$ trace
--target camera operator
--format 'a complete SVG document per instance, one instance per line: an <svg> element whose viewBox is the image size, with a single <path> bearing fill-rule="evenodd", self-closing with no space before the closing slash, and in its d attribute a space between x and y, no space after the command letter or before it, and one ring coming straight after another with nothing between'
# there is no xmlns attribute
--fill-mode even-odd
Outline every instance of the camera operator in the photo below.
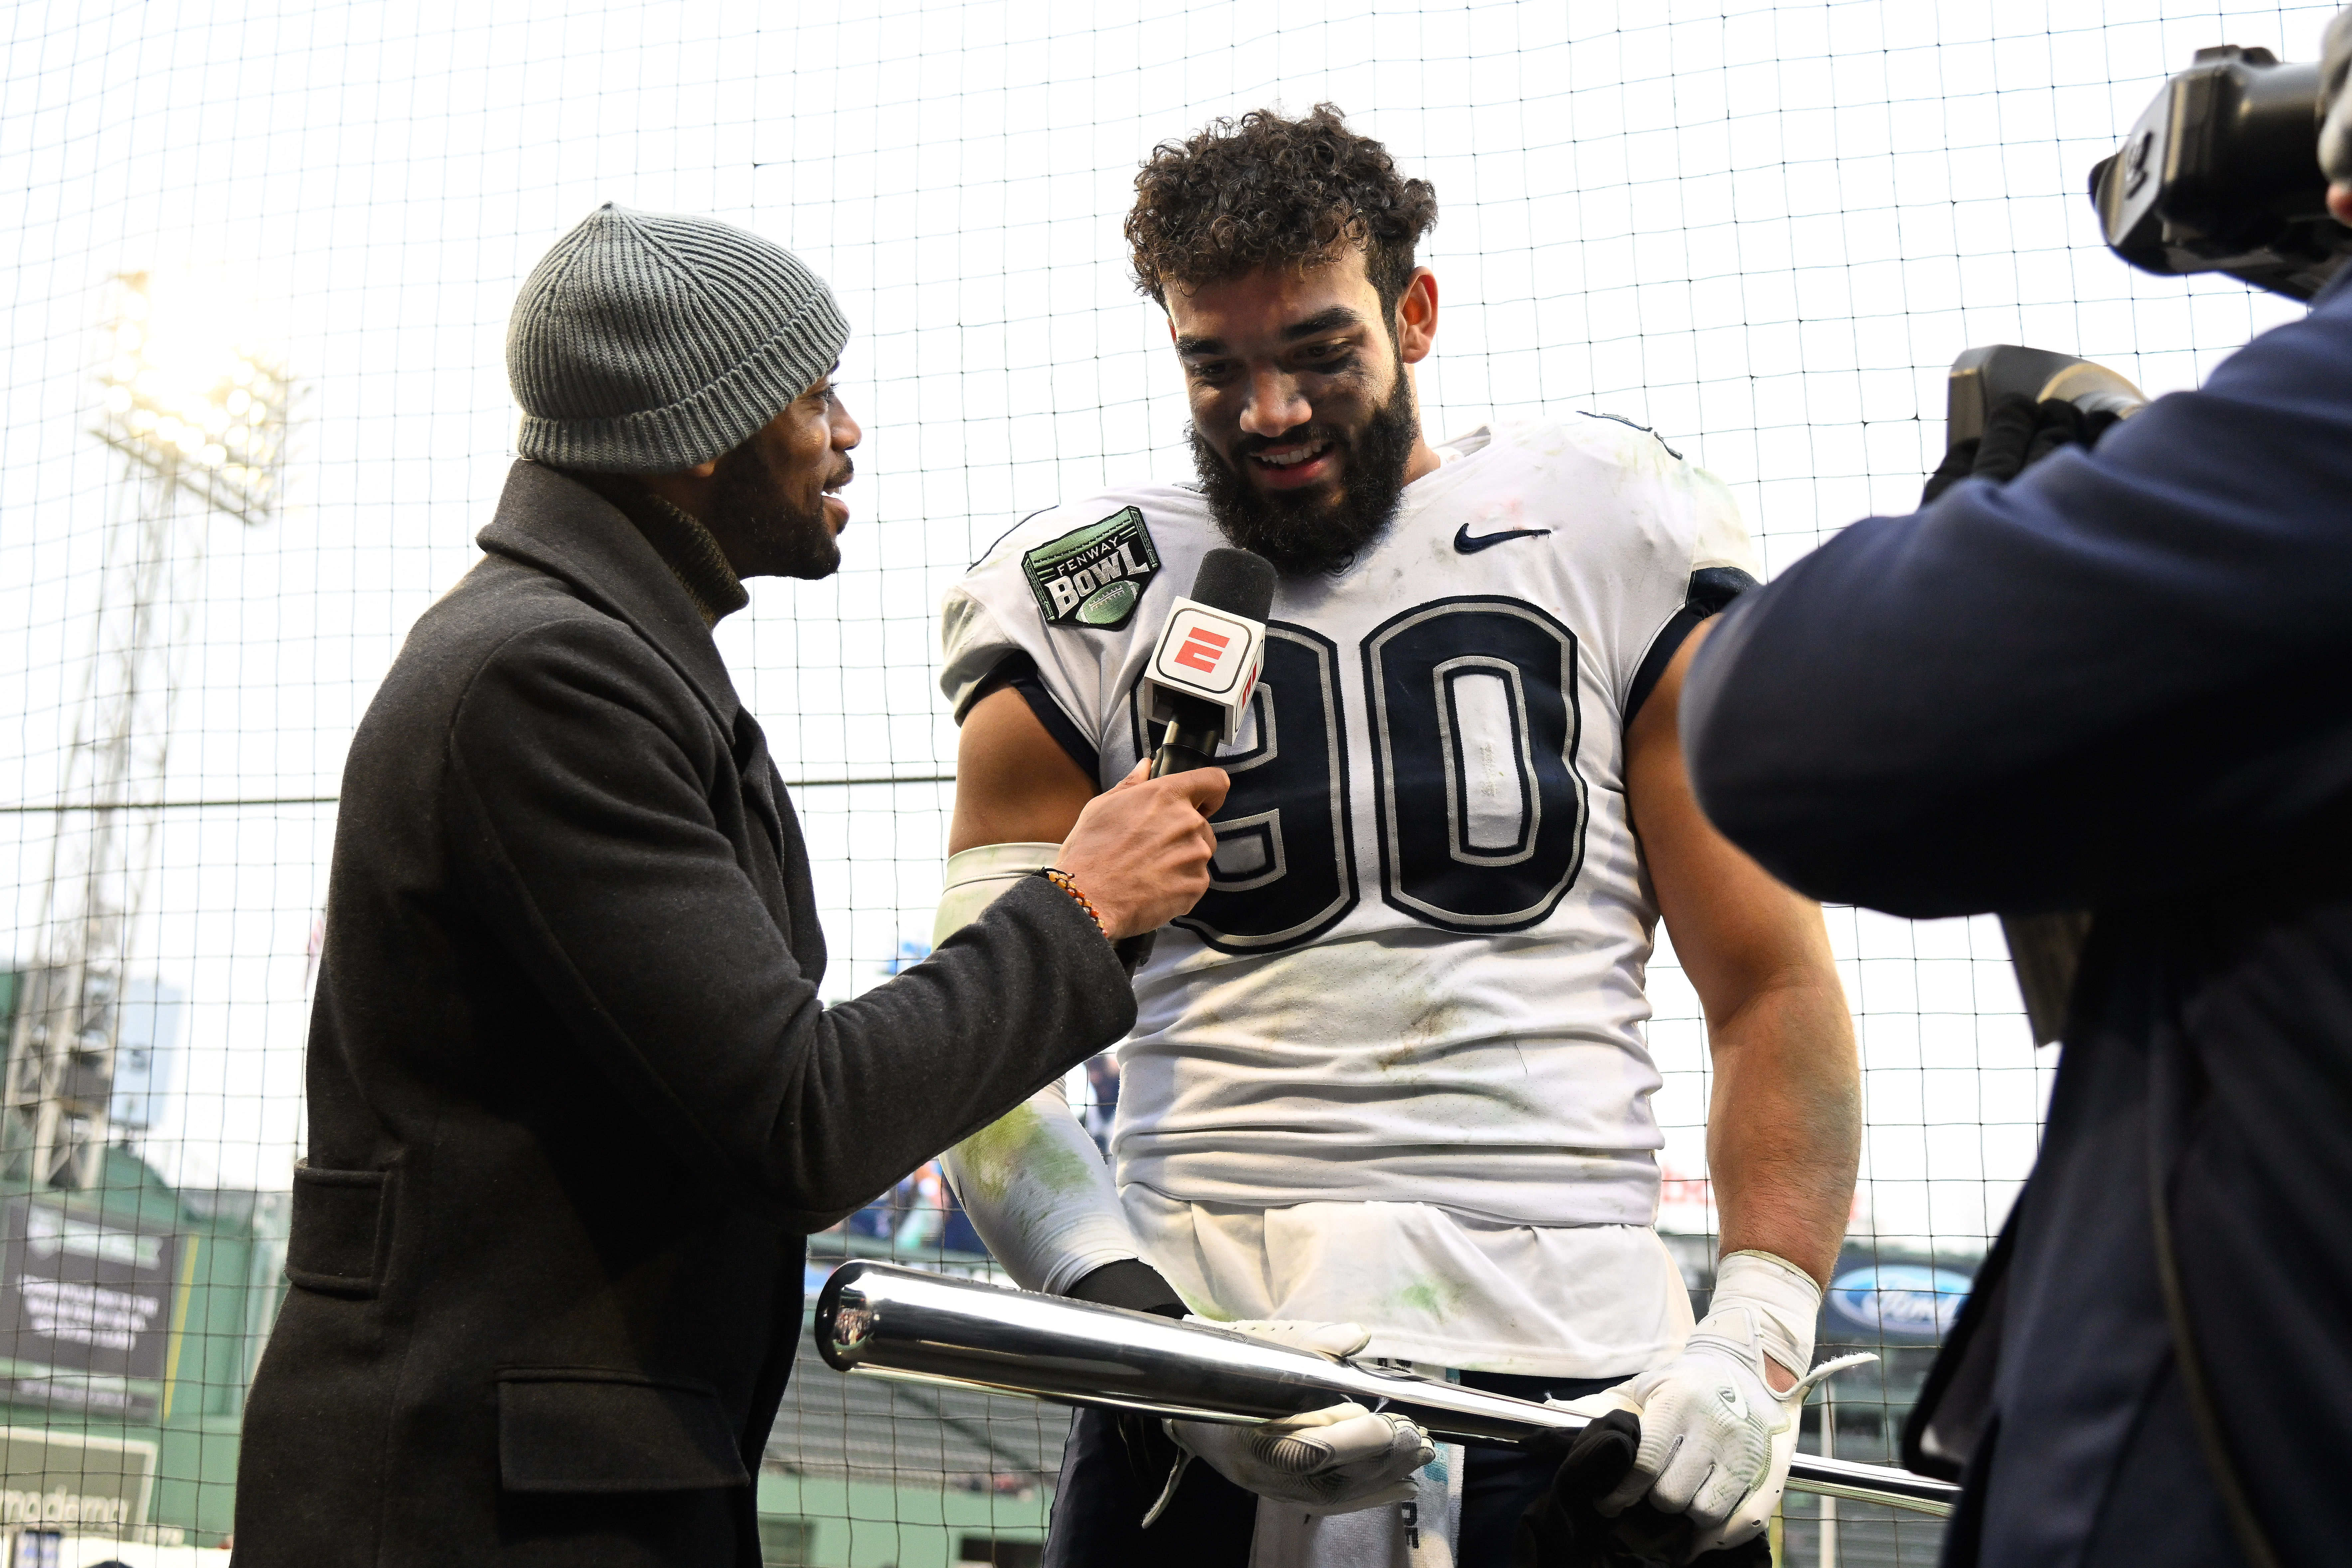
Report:
<svg viewBox="0 0 2352 1568"><path fill-rule="evenodd" d="M1721 617L1688 674L1682 727L1700 802L1720 828L1772 872L1808 894L1915 916L2092 910L2042 1154L1906 1433L1906 1461L1967 1475L1947 1564L2291 1565L2341 1560L2343 1468L2352 1429L2352 290L2340 272L2304 320L2263 335L2220 367L2201 390L2162 398L2087 446L2067 442L2006 484L1962 478L1913 517L1863 520ZM2321 152L2333 214L2352 223L2348 12L2328 29Z"/></svg>

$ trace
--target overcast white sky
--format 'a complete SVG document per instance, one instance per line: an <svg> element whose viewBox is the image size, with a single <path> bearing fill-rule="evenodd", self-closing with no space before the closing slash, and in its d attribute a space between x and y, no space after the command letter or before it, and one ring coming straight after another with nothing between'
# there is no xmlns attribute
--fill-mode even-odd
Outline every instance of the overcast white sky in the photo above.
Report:
<svg viewBox="0 0 2352 1568"><path fill-rule="evenodd" d="M111 468L89 429L106 279L133 267L187 272L247 315L310 386L289 512L265 528L189 521L184 681L163 799L231 800L332 795L347 737L409 622L468 566L511 454L500 335L515 285L551 242L599 202L720 214L793 245L832 280L857 329L842 380L867 430L842 577L823 586L762 582L720 639L789 778L934 775L953 753L931 675L937 598L972 554L1022 514L1112 479L1182 473L1181 399L1160 321L1128 285L1117 232L1135 164L1153 143L1224 112L1332 99L1438 188L1442 335L1423 382L1431 432L1585 407L1647 422L1731 482L1776 569L1869 510L1907 510L1940 444L1943 370L1968 345L2016 340L2103 359L2156 391L2184 386L2291 307L2229 283L2137 277L2101 249L2083 183L2167 74L2225 40L2311 58L2329 7L2193 5L2182 0L1506 5L1111 4L219 4L11 5L0 68L0 299L9 361L0 434L0 799L52 799L86 655ZM189 993L189 1056L158 1155L194 1178L282 1186L297 1137L308 931L323 894L331 810L275 806L169 815L139 939L142 965ZM1866 1199L1883 1230L1969 1244L2001 1209L2028 1162L2048 1063L2027 1050L1994 931L1839 913L1832 919L1864 1032L1872 1124ZM844 994L929 925L946 789L928 784L803 790ZM1688 989L1662 967L1655 1033L1677 1167L1698 1171L1702 1045ZM33 953L51 821L0 816L0 855L15 851L13 953Z"/></svg>

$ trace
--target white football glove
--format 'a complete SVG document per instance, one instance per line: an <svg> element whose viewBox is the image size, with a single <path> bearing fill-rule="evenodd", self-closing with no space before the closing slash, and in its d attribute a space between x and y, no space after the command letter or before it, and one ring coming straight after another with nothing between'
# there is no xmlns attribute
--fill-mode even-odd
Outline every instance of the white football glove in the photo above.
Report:
<svg viewBox="0 0 2352 1568"><path fill-rule="evenodd" d="M1809 1275L1771 1254L1744 1250L1722 1260L1708 1316L1695 1327L1681 1354L1665 1365L1569 1406L1590 1416L1623 1408L1639 1416L1643 1436L1633 1468L1617 1488L1596 1506L1612 1517L1645 1498L1660 1512L1688 1514L1696 1529L1688 1558L1748 1541L1764 1530L1782 1494L1805 1399L1814 1386L1840 1371L1877 1359L1867 1353L1843 1357L1811 1371L1783 1393L1771 1390L1764 1364L1767 1357L1790 1371L1811 1364L1820 1288Z"/></svg>
<svg viewBox="0 0 2352 1568"><path fill-rule="evenodd" d="M1318 1515L1345 1513L1412 1500L1412 1474L1434 1459L1435 1448L1424 1431L1404 1416L1373 1414L1352 1402L1289 1417L1246 1426L1170 1419L1164 1427L1188 1458L1197 1457L1240 1488ZM1192 1321L1335 1358L1353 1354L1369 1343L1370 1333L1359 1324L1258 1319L1221 1323L1192 1317ZM1173 1495L1184 1467L1181 1462L1145 1522L1149 1526Z"/></svg>

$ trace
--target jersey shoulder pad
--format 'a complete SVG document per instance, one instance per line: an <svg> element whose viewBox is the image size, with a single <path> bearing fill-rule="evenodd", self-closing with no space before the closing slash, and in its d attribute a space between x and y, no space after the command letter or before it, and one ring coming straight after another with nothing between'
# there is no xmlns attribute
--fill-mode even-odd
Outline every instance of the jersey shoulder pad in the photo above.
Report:
<svg viewBox="0 0 2352 1568"><path fill-rule="evenodd" d="M1746 587L1761 578L1761 563L1732 494L1717 476L1689 459L1650 428L1624 416L1604 412L1577 411L1570 415L1533 427L1570 442L1590 457L1646 478L1683 498L1674 509L1683 514L1690 537L1692 574L1721 571Z"/></svg>
<svg viewBox="0 0 2352 1568"><path fill-rule="evenodd" d="M1651 427L1622 414L1604 410L1575 410L1579 419L1607 421L1648 437L1677 462L1684 461L1684 455L1669 444Z"/></svg>
<svg viewBox="0 0 2352 1568"><path fill-rule="evenodd" d="M1497 437L1549 450L1567 447L1591 460L1638 472L1663 475L1685 464L1685 455L1651 428L1628 416L1609 411L1577 409L1557 415L1504 425Z"/></svg>

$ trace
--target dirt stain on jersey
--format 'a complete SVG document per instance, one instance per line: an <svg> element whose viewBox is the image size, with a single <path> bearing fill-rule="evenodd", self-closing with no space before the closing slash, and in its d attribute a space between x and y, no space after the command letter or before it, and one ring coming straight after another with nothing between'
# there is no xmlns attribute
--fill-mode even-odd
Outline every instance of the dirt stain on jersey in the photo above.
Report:
<svg viewBox="0 0 2352 1568"><path fill-rule="evenodd" d="M1422 1275L1389 1296L1384 1305L1387 1312L1399 1315L1410 1314L1438 1324L1452 1319L1470 1297L1470 1289L1465 1282L1433 1275Z"/></svg>
<svg viewBox="0 0 2352 1568"><path fill-rule="evenodd" d="M1466 1012L1460 998L1437 991L1427 973L1408 967L1400 976L1391 968L1386 977L1395 988L1396 1013L1409 1015L1394 1045L1378 1048L1370 1052L1372 1064L1386 1082L1416 1084L1428 1083L1433 1062L1427 1060L1432 1047L1442 1044L1464 1019Z"/></svg>

